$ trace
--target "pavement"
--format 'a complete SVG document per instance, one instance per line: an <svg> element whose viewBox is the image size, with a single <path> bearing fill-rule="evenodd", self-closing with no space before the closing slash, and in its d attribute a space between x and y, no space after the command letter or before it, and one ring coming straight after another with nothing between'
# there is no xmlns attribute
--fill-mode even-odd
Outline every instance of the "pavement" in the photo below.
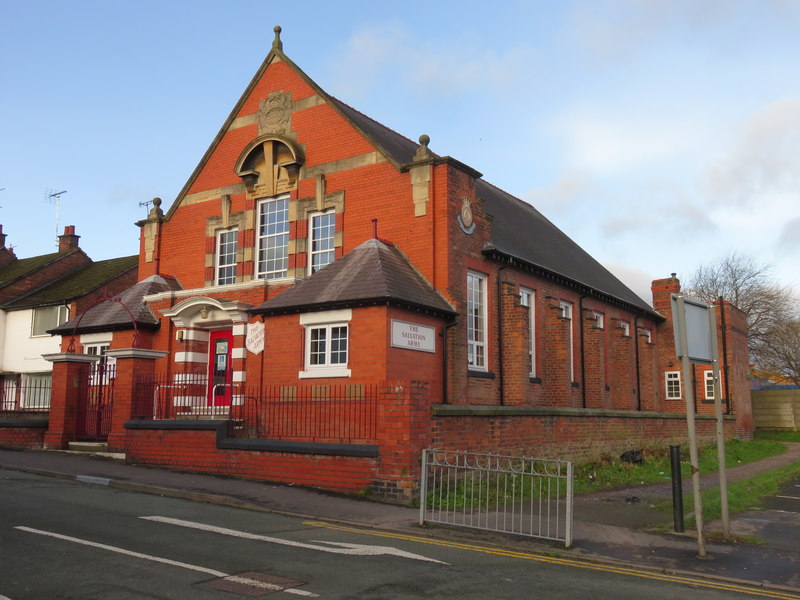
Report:
<svg viewBox="0 0 800 600"><path fill-rule="evenodd" d="M432 537L488 546L501 546L520 551L543 553L677 574L688 574L750 584L800 597L800 481L790 482L783 493L771 499L759 510L735 514L731 518L731 533L737 541L724 541L714 535L722 529L720 522L707 523L705 529L708 558L699 558L695 531L688 530L684 533L663 532L665 522L671 527L673 517L653 509L658 501L671 498L671 483L665 483L576 496L574 507L574 545L569 548L549 542L479 531L419 526L419 509L315 491L300 487L126 464L119 456L56 451L23 451L0 449L0 468L74 480L128 490L335 522L368 528L401 532L421 537ZM757 474L800 461L800 444L786 444L790 448L782 455L727 469L728 482L747 479ZM701 478L701 488L719 486L718 474L710 474ZM691 481L684 483L684 491L691 491Z"/></svg>

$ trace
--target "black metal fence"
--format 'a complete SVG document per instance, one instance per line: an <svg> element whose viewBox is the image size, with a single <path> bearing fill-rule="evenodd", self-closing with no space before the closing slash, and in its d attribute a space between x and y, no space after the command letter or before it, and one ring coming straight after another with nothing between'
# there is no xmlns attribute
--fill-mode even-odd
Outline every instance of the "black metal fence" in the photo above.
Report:
<svg viewBox="0 0 800 600"><path fill-rule="evenodd" d="M44 415L49 414L52 389L52 377L48 374L34 374L30 375L22 374L11 377L6 375L1 381L0 392L0 414L6 417Z"/></svg>
<svg viewBox="0 0 800 600"><path fill-rule="evenodd" d="M378 384L312 385L296 385L256 387L237 384L210 384L206 377L186 374L169 378L164 376L139 378L136 382L133 403L133 418L146 420L183 419L227 419L229 424L229 433L232 437L334 443L368 443L376 440L378 415Z"/></svg>

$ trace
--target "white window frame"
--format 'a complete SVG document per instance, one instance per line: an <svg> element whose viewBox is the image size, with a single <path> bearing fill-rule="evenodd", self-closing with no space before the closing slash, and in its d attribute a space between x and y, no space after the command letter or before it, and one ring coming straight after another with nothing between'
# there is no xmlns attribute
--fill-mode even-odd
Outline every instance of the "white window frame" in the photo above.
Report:
<svg viewBox="0 0 800 600"><path fill-rule="evenodd" d="M619 322L619 326L622 331L622 336L625 337L630 337L630 322L620 320Z"/></svg>
<svg viewBox="0 0 800 600"><path fill-rule="evenodd" d="M216 234L215 273L214 281L216 285L228 285L236 283L237 269L238 237L238 227L232 227L226 229L218 230ZM228 241L227 237L233 233L233 242ZM223 243L225 246L225 252L223 255ZM232 270L232 274L226 270ZM227 261L223 263L223 258ZM232 262L226 262L232 259Z"/></svg>
<svg viewBox="0 0 800 600"><path fill-rule="evenodd" d="M643 333L643 337L645 338L646 343L651 344L652 344L652 331L648 328L642 328Z"/></svg>
<svg viewBox="0 0 800 600"><path fill-rule="evenodd" d="M20 407L31 409L46 409L50 407L52 395L52 372L43 372L41 373L23 373L21 379L22 391L20 399Z"/></svg>
<svg viewBox="0 0 800 600"><path fill-rule="evenodd" d="M487 310L487 275L468 270L467 277L467 342L468 350L467 355L468 369L478 371L488 371L488 347L487 343L488 335Z"/></svg>
<svg viewBox="0 0 800 600"><path fill-rule="evenodd" d="M528 308L529 349L528 349L530 364L529 376L532 378L536 377L536 346L535 297L535 291L521 286L520 291L520 304Z"/></svg>
<svg viewBox="0 0 800 600"><path fill-rule="evenodd" d="M569 374L570 382L575 381L574 346L574 334L573 330L574 326L573 311L573 303L561 299L559 306L561 311L561 318L569 321L568 330L568 337L567 342L568 346Z"/></svg>
<svg viewBox="0 0 800 600"><path fill-rule="evenodd" d="M704 378L705 400L714 400L715 398L714 374L713 370L705 370L704 373Z"/></svg>
<svg viewBox="0 0 800 600"><path fill-rule="evenodd" d="M106 342L84 343L83 348L84 354L96 356L100 356L100 360L92 365L90 378L93 385L99 384L106 385L112 377L116 364L116 358L105 355L110 348L110 342ZM101 364L105 366L103 373L102 382L97 371Z"/></svg>
<svg viewBox="0 0 800 600"><path fill-rule="evenodd" d="M308 274L310 275L326 266L335 260L335 238L336 216L334 209L310 213L308 219ZM332 219L330 230L330 235L323 238L317 238L315 234L323 229L315 226L315 221L323 217L328 217ZM327 253L329 260L316 268L314 264L315 257L326 255ZM315 249L315 245L323 240L329 240L330 244L323 249Z"/></svg>
<svg viewBox="0 0 800 600"><path fill-rule="evenodd" d="M681 400L683 396L682 393L682 383L680 371L665 371L665 394L667 400ZM677 396L674 392L677 391ZM677 390L675 388L677 384Z"/></svg>
<svg viewBox="0 0 800 600"><path fill-rule="evenodd" d="M597 311L592 311L592 317L595 322L594 327L598 329L604 329L604 313Z"/></svg>
<svg viewBox="0 0 800 600"><path fill-rule="evenodd" d="M257 208L255 267L255 278L270 279L282 278L288 276L288 245L290 224L289 219L289 194L259 201ZM265 257L269 251L276 252L281 248L283 256L269 260ZM270 223L263 223L265 215L279 215L280 220ZM266 268L271 261L273 267L280 261L280 268ZM275 231L269 232L270 225L274 227Z"/></svg>
<svg viewBox="0 0 800 600"><path fill-rule="evenodd" d="M304 368L298 375L300 379L331 377L351 377L351 371L348 367L350 359L349 323L352 318L352 312L349 308L341 310L325 311L317 313L300 314L300 323L305 329ZM330 342L333 329L344 328L345 332L345 361L341 363L331 363L331 346ZM322 363L312 364L312 339L315 331L325 331L327 342L324 352L324 359Z"/></svg>
<svg viewBox="0 0 800 600"><path fill-rule="evenodd" d="M69 308L64 305L58 305L54 306L38 307L32 309L31 322L31 337L40 337L51 336L47 332L48 329L52 329L61 325L69 319ZM54 324L50 325L52 315L52 311L55 311L55 320ZM39 327L43 317L48 317L43 326Z"/></svg>

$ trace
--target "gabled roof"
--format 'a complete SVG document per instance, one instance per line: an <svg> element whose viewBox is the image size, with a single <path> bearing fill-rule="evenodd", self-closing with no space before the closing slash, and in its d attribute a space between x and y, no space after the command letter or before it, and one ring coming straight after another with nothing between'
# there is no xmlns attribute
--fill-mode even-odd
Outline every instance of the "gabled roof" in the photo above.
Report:
<svg viewBox="0 0 800 600"><path fill-rule="evenodd" d="M275 297L249 311L254 314L281 314L368 305L392 305L430 311L445 315L455 314L453 308L428 283L413 267L402 253L395 247L375 239L370 239L339 259Z"/></svg>
<svg viewBox="0 0 800 600"><path fill-rule="evenodd" d="M531 205L482 180L476 180L477 195L485 202L485 211L493 217L491 231L491 247L484 250L485 254L514 260L526 266L534 268L607 296L606 300L616 300L653 316L658 315L646 302L625 285Z"/></svg>
<svg viewBox="0 0 800 600"><path fill-rule="evenodd" d="M120 276L138 267L138 255L93 262L72 271L54 282L38 288L24 297L16 299L1 306L6 310L18 310L66 303L85 295L100 288Z"/></svg>
<svg viewBox="0 0 800 600"><path fill-rule="evenodd" d="M434 162L447 162L475 177L478 196L486 202L486 212L492 216L492 247L485 250L486 257L507 261L511 260L553 277L604 300L618 303L635 312L643 312L655 318L663 318L646 303L533 207L481 179L481 173L449 157L440 157L431 153ZM229 128L268 67L275 59L284 62L353 127L375 146L399 170L411 163L419 146L414 142L372 119L341 101L329 95L284 54L279 36L280 28L275 27L276 36L271 50L231 113L199 164L170 209L168 217L173 213Z"/></svg>
<svg viewBox="0 0 800 600"><path fill-rule="evenodd" d="M159 275L153 275L125 290L116 297L119 301L112 299L104 301L58 327L47 332L56 335L70 335L74 332L79 334L86 333L133 329L132 314L137 327L154 329L158 327L160 322L158 318L153 314L144 301L145 296L162 292L182 289L181 285L174 278L166 278Z"/></svg>

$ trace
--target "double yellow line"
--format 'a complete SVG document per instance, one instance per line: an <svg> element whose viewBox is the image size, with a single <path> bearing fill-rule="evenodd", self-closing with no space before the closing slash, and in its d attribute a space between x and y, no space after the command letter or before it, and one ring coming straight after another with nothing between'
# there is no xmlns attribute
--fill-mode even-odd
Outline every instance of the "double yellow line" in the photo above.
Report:
<svg viewBox="0 0 800 600"><path fill-rule="evenodd" d="M673 575L646 570L595 563L568 558L564 558L498 548L494 548L395 533L363 529L316 521L306 521L306 525L347 532L415 542L430 545L477 552L493 555L534 561L542 563L579 568L692 586L739 593L760 597L784 600L798 600L799 596L791 592L750 586L679 575Z"/></svg>

